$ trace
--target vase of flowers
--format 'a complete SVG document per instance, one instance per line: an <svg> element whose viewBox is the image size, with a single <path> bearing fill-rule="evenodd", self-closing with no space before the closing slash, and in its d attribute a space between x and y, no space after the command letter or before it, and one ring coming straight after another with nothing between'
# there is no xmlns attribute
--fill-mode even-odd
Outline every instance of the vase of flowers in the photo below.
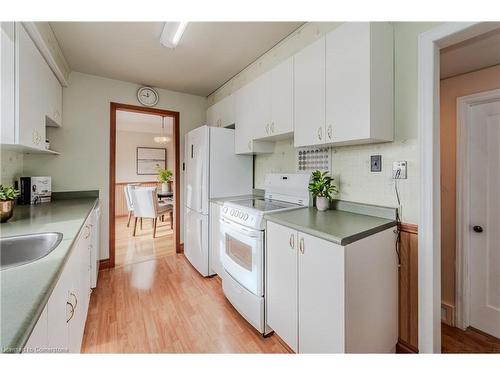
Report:
<svg viewBox="0 0 500 375"><path fill-rule="evenodd" d="M333 198L333 195L338 193L338 190L334 183L334 179L327 174L330 172L322 172L319 170L315 170L317 171L312 172L311 180L308 187L309 190L316 201L316 208L320 211L325 211L329 208L331 199Z"/></svg>
<svg viewBox="0 0 500 375"><path fill-rule="evenodd" d="M9 220L13 215L14 205L14 201L19 195L19 191L11 186L5 187L2 185L0 185L0 222L5 222Z"/></svg>
<svg viewBox="0 0 500 375"><path fill-rule="evenodd" d="M172 185L173 173L171 170L165 169L159 167L157 168L158 176L158 180L161 184L161 189L162 193L172 192Z"/></svg>

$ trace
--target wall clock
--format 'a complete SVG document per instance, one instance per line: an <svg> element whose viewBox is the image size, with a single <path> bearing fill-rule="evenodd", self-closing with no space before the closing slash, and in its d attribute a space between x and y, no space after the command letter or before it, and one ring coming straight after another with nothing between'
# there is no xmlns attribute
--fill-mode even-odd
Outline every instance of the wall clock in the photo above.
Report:
<svg viewBox="0 0 500 375"><path fill-rule="evenodd" d="M137 93L137 96L138 100L142 105L150 107L154 106L158 103L159 99L159 96L157 91L150 87L140 87Z"/></svg>

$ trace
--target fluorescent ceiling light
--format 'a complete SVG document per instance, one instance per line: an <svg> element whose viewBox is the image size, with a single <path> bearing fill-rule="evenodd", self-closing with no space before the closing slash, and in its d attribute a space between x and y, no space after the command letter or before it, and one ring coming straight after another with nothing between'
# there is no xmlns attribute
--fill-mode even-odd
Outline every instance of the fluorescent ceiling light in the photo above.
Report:
<svg viewBox="0 0 500 375"><path fill-rule="evenodd" d="M186 27L189 22L165 22L164 28L160 37L160 43L164 46L170 48L175 48L181 39Z"/></svg>

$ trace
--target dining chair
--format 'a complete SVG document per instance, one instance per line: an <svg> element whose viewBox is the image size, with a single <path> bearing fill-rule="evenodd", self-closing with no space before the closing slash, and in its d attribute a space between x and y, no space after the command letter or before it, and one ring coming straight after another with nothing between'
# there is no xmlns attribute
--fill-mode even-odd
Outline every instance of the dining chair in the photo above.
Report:
<svg viewBox="0 0 500 375"><path fill-rule="evenodd" d="M133 184L128 184L124 186L124 192L126 200L128 215L127 227L129 227L131 218L133 214L134 210L133 209L133 205L131 193L132 189L136 189L135 188L140 186L140 184L138 183L131 183Z"/></svg>
<svg viewBox="0 0 500 375"><path fill-rule="evenodd" d="M157 193L157 189L154 187L137 187L131 190L132 202L134 210L134 215L135 219L134 224L133 237L136 233L138 219L149 218L153 220L153 238L157 237L156 236L157 222L158 218L170 212L171 218L171 226L172 228L173 205L165 204L160 205L158 202Z"/></svg>

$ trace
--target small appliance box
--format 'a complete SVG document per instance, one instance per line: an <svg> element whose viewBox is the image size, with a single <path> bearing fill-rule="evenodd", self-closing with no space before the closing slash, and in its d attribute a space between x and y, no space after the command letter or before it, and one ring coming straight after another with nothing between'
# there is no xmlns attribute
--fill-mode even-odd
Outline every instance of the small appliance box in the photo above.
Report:
<svg viewBox="0 0 500 375"><path fill-rule="evenodd" d="M34 204L50 202L51 200L51 177L20 177L20 190L21 194L20 201L21 204Z"/></svg>

